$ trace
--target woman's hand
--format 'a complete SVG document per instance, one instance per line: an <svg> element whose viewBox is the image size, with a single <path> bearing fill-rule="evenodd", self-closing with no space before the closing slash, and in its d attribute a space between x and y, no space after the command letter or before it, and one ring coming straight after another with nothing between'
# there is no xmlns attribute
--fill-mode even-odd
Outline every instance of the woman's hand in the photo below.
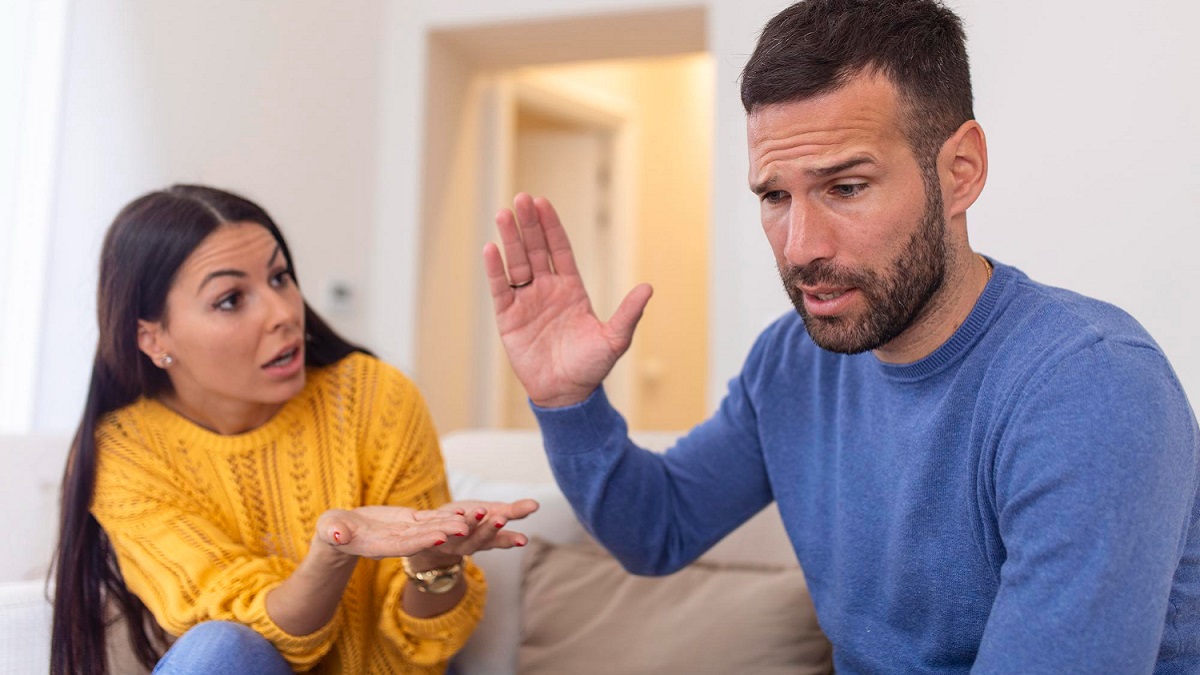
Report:
<svg viewBox="0 0 1200 675"><path fill-rule="evenodd" d="M328 510L317 521L316 539L341 553L375 559L408 556L445 544L450 539L466 539L473 529L465 515L445 510L416 510L399 506L364 506L349 510Z"/></svg>
<svg viewBox="0 0 1200 675"><path fill-rule="evenodd" d="M436 547L437 554L468 555L484 550L525 546L528 542L528 537L522 533L504 529L509 521L522 519L536 511L540 505L533 499L524 499L514 502L455 501L439 507L438 511L464 517L471 530L461 536L454 536L443 546Z"/></svg>

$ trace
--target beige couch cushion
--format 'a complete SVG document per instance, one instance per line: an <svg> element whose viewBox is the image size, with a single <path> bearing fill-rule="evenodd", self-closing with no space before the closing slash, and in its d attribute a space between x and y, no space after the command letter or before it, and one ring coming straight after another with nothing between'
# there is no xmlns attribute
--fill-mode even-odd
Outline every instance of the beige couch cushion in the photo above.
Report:
<svg viewBox="0 0 1200 675"><path fill-rule="evenodd" d="M522 629L518 671L524 675L610 673L699 673L822 674L832 672L832 648L820 630L801 570L794 566L696 563L671 576L654 578L631 576L594 542L557 545L533 538L525 558Z"/></svg>

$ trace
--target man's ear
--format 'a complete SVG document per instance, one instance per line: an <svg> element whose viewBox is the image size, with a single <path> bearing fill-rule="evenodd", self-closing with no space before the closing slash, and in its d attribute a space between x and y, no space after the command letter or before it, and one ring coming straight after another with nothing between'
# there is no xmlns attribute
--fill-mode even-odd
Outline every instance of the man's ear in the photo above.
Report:
<svg viewBox="0 0 1200 675"><path fill-rule="evenodd" d="M153 363L160 364L162 356L168 352L163 325L161 321L150 321L138 319L137 340L139 350L148 356Z"/></svg>
<svg viewBox="0 0 1200 675"><path fill-rule="evenodd" d="M944 143L940 159L944 160L942 175L946 210L949 220L963 215L976 200L982 191L987 179L988 165L986 138L981 126L974 120L968 120Z"/></svg>

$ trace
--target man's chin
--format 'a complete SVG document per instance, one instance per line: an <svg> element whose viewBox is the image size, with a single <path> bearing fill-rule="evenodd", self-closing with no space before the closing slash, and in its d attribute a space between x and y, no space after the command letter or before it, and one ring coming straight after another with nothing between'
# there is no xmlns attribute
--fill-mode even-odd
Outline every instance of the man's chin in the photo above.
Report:
<svg viewBox="0 0 1200 675"><path fill-rule="evenodd" d="M827 351L848 355L858 354L875 349L883 343L870 334L861 321L856 322L845 317L815 317L808 314L801 306L797 306L797 310L802 319L806 330L814 344Z"/></svg>

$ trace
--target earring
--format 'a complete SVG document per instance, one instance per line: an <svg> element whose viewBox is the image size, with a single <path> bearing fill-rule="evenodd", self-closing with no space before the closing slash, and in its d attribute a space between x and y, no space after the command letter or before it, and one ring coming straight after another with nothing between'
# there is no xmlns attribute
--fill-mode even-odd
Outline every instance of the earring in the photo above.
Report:
<svg viewBox="0 0 1200 675"><path fill-rule="evenodd" d="M174 363L174 358L169 354L163 354L160 358L161 367L165 369Z"/></svg>

